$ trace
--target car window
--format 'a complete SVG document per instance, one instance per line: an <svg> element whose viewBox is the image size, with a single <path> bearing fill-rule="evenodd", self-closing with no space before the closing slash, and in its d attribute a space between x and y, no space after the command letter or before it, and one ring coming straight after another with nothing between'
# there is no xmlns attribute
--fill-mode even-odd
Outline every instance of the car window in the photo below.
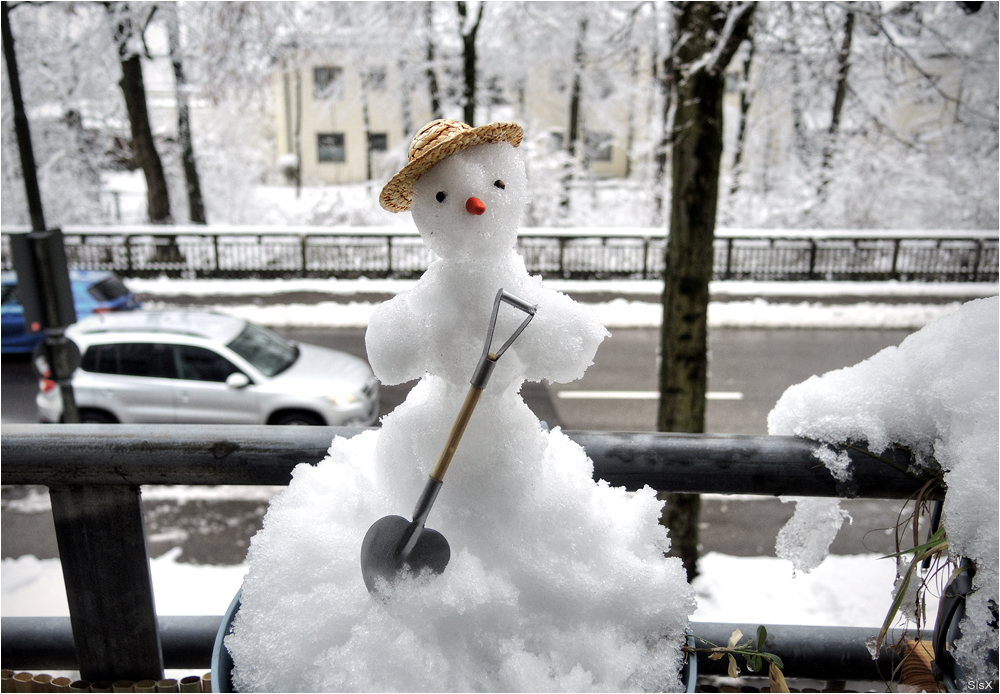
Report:
<svg viewBox="0 0 1000 694"><path fill-rule="evenodd" d="M94 345L88 348L81 362L81 368L89 372L109 374L166 378L176 378L176 372L173 351L171 345L151 343L121 343L118 344Z"/></svg>
<svg viewBox="0 0 1000 694"><path fill-rule="evenodd" d="M248 322L241 332L228 346L231 350L245 359L266 376L271 377L289 368L297 359L299 355L298 347L271 330Z"/></svg>
<svg viewBox="0 0 1000 694"><path fill-rule="evenodd" d="M96 301L110 301L119 298L128 294L129 290L117 277L111 276L104 279L88 288L89 293Z"/></svg>
<svg viewBox="0 0 1000 694"><path fill-rule="evenodd" d="M211 350L201 347L186 345L175 345L175 355L178 378L188 380L223 382L233 373L240 370L224 357Z"/></svg>

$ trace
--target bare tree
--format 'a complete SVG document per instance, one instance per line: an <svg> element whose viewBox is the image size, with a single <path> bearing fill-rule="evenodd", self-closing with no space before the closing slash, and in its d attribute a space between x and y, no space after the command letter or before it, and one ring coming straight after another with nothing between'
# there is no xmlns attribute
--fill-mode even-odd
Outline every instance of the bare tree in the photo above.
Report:
<svg viewBox="0 0 1000 694"><path fill-rule="evenodd" d="M562 181L562 188L563 192L560 204L563 216L568 215L571 198L571 191L574 171L582 154L580 120L581 98L581 89L585 60L585 45L587 33L588 19L587 15L583 14L578 21L573 55L572 76L568 114L568 126L564 144L568 155Z"/></svg>
<svg viewBox="0 0 1000 694"><path fill-rule="evenodd" d="M435 42L433 26L433 2L428 1L425 5L426 55L426 76L430 102L430 108L433 120L443 118L435 60Z"/></svg>
<svg viewBox="0 0 1000 694"><path fill-rule="evenodd" d="M842 42L837 57L838 68L837 75L837 81L830 123L827 133L827 138L823 151L821 176L818 194L822 197L829 182L831 161L835 150L835 140L839 130L844 101L848 91L848 76L850 68L850 57L855 21L855 14L852 4L848 3L844 18Z"/></svg>
<svg viewBox="0 0 1000 694"><path fill-rule="evenodd" d="M675 48L671 62L675 109L672 143L672 186L670 228L665 261L661 347L660 395L657 428L661 431L704 433L707 380L707 313L714 254L714 239L723 139L723 100L725 89L725 70L749 30L755 3L690 2L674 5L677 36L686 37ZM663 518L671 533L673 553L681 557L690 579L697 575L699 496L694 494L668 494Z"/></svg>
<svg viewBox="0 0 1000 694"><path fill-rule="evenodd" d="M461 18L460 31L463 48L463 90L462 94L463 106L463 118L466 123L474 126L477 102L477 69L476 38L481 25L485 6L485 2L480 2L471 14L466 2L458 0L457 5L458 12Z"/></svg>
<svg viewBox="0 0 1000 694"><path fill-rule="evenodd" d="M748 48L742 64L740 92L740 116L733 156L732 177L730 188L730 196L736 195L739 187L742 168L748 116L752 101L750 82L750 75L755 49L752 29L746 41Z"/></svg>
<svg viewBox="0 0 1000 694"><path fill-rule="evenodd" d="M152 224L172 224L169 195L161 159L156 149L149 119L141 62L141 56L145 50L144 33L156 9L155 5L141 5L134 13L126 3L105 3L113 25L113 33L122 69L120 84L125 101L132 133L132 151L136 162L143 171L147 185L148 214Z"/></svg>
<svg viewBox="0 0 1000 694"><path fill-rule="evenodd" d="M200 182L194 154L190 124L189 105L187 95L187 83L184 72L180 41L179 11L176 2L165 3L163 8L166 18L170 57L174 73L178 123L178 138L181 148L181 155L189 207L189 218L192 223L203 224L207 223Z"/></svg>

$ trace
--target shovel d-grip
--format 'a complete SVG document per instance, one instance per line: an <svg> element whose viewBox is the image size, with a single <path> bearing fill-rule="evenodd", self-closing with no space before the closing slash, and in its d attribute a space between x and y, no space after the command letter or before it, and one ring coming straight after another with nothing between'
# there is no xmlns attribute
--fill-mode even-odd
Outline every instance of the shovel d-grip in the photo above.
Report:
<svg viewBox="0 0 1000 694"><path fill-rule="evenodd" d="M387 516L376 522L369 530L363 542L361 560L364 579L369 591L374 593L376 577L381 576L392 582L407 564L416 571L426 567L441 574L450 559L450 549L444 537L436 531L425 528L426 520L441 488L443 480L473 413L499 359L534 317L536 307L500 289L495 298L483 352L471 379L471 385L441 454L419 498L411 522L399 516ZM525 318L497 351L491 351L496 323L501 303L506 303L526 314Z"/></svg>

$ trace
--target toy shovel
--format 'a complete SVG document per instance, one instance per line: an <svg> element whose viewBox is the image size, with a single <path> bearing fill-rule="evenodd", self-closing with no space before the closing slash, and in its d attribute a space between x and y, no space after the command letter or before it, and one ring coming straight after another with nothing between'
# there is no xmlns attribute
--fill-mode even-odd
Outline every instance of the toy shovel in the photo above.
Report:
<svg viewBox="0 0 1000 694"><path fill-rule="evenodd" d="M392 583L408 570L418 574L427 567L436 573L443 573L450 558L450 548L448 542L440 532L425 527L425 523L441 487L446 473L476 406L498 360L534 317L536 307L500 289L496 295L483 352L471 380L471 385L438 461L414 509L412 521L397 515L383 517L372 525L364 538L361 550L361 564L364 581L369 592L375 592L377 578L381 577ZM496 353L490 350L501 301L524 312L527 316Z"/></svg>

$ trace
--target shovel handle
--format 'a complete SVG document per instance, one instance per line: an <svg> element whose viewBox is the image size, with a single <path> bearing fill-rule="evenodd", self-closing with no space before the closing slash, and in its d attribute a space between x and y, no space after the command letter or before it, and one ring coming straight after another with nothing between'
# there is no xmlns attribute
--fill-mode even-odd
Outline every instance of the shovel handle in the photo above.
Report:
<svg viewBox="0 0 1000 694"><path fill-rule="evenodd" d="M438 482L442 482L468 424L483 392L483 388L472 385L469 390L451 431L444 448L430 477Z"/></svg>
<svg viewBox="0 0 1000 694"><path fill-rule="evenodd" d="M442 482L482 393L491 376L493 368L498 360L534 317L537 307L526 302L508 293L501 288L496 294L482 356L471 380L471 385L463 405L457 417L442 453L430 477L437 482ZM501 302L505 302L526 314L525 318L499 349L495 352L491 351L494 331Z"/></svg>

